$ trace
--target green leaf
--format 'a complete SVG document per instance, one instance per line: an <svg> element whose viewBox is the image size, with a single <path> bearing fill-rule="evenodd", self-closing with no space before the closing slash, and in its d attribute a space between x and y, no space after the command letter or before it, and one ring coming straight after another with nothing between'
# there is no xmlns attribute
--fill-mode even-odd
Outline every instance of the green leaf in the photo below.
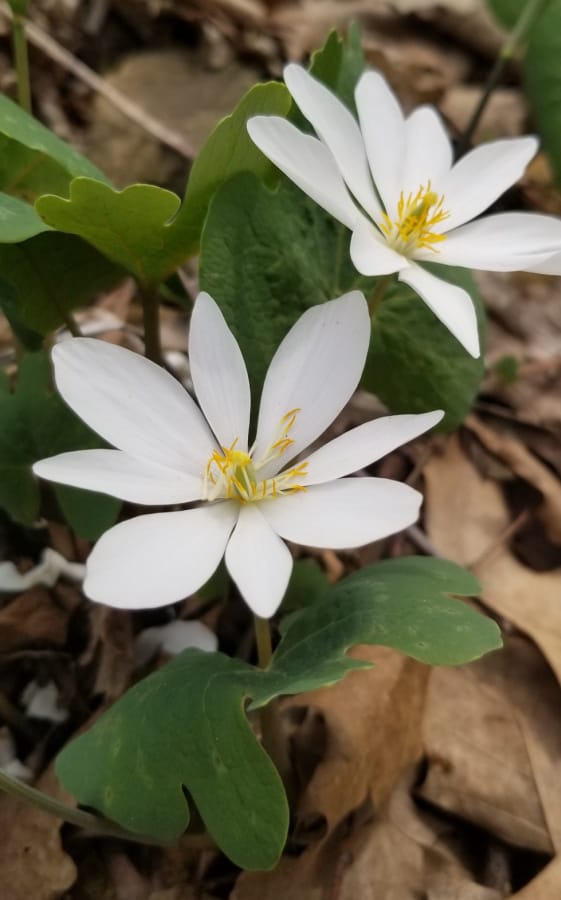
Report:
<svg viewBox="0 0 561 900"><path fill-rule="evenodd" d="M52 487L65 520L75 534L88 541L95 541L115 523L120 511L122 504L118 499L107 495L88 491L63 485L51 484Z"/></svg>
<svg viewBox="0 0 561 900"><path fill-rule="evenodd" d="M346 651L357 643L373 643L394 647L422 662L451 665L467 662L502 645L496 624L450 594L472 594L480 590L477 581L466 571L444 560L417 558L387 560L351 576L326 592L323 599L289 618L269 669L264 671L216 653L188 650L125 694L90 730L67 746L57 760L57 776L80 803L93 807L133 832L166 841L178 836L190 822L185 790L193 800L205 825L217 844L237 865L250 869L266 869L275 866L287 836L288 810L281 780L249 725L244 712L246 702L252 698L252 708L261 707L276 696L317 688L337 681L349 671L369 664L347 658Z"/></svg>
<svg viewBox="0 0 561 900"><path fill-rule="evenodd" d="M16 243L27 239L50 229L42 220L31 205L15 197L0 193L0 243Z"/></svg>
<svg viewBox="0 0 561 900"><path fill-rule="evenodd" d="M533 25L528 36L523 65L526 92L545 148L551 160L557 185L561 185L561 69L559 62L561 55L561 0L549 0ZM527 0L490 0L489 6L501 23L511 29L516 23L524 7L528 6Z"/></svg>
<svg viewBox="0 0 561 900"><path fill-rule="evenodd" d="M39 485L31 470L32 464L42 458L69 450L94 448L100 446L99 438L79 419L69 409L51 387L49 361L43 352L25 355L20 365L15 391L11 389L9 380L4 372L0 372L0 505L14 520L30 525L38 516L40 502ZM74 519L91 520L87 528L76 528L77 532L83 536L95 538L115 521L121 504L114 499L88 492L82 492L82 508ZM97 533L94 526L96 522L102 526ZM73 517L69 516L70 525Z"/></svg>
<svg viewBox="0 0 561 900"><path fill-rule="evenodd" d="M334 298L352 286L369 283L357 276L348 256L349 233L284 178L276 193L269 192L253 175L241 174L227 182L217 193L210 207L201 242L200 273L201 288L209 292L220 306L241 347L249 372L255 410L269 362L283 337L296 320L308 307Z"/></svg>
<svg viewBox="0 0 561 900"><path fill-rule="evenodd" d="M154 287L167 278L186 258L184 237L173 220L180 206L180 199L176 194L154 185L134 184L121 191L114 190L109 185L87 178L77 178L71 183L69 200L47 194L36 201L36 209L45 222L57 230L82 237L110 260L131 272L143 285Z"/></svg>
<svg viewBox="0 0 561 900"><path fill-rule="evenodd" d="M8 0L9 5L14 13L17 15L25 15L26 12L29 5L30 0Z"/></svg>
<svg viewBox="0 0 561 900"><path fill-rule="evenodd" d="M447 412L438 429L446 431L454 430L469 411L478 391L484 372L483 356L473 359L409 287L396 282L383 302L373 323L372 341L362 382L364 388L377 394L394 413L414 413L441 408ZM479 322L480 342L484 345L485 321L484 308L473 279L467 270L441 266L432 266L432 271L441 278L460 285L469 292L475 305Z"/></svg>
<svg viewBox="0 0 561 900"><path fill-rule="evenodd" d="M372 644L392 647L421 662L433 665L457 665L472 661L501 646L500 631L495 623L452 595L472 596L480 591L479 583L470 573L449 561L422 557L406 557L382 561L344 579L330 589L323 599L290 617L259 694L253 693L252 708L257 708L279 694L311 690L340 680L348 671L369 665L345 656L348 649L357 644Z"/></svg>
<svg viewBox="0 0 561 900"><path fill-rule="evenodd" d="M43 193L50 192L65 195L70 179L82 175L106 182L105 176L80 153L60 139L47 128L4 95L0 95L0 189L9 194L21 196L30 201Z"/></svg>
<svg viewBox="0 0 561 900"><path fill-rule="evenodd" d="M218 654L189 650L130 690L89 731L70 744L58 758L56 770L61 782L84 804L91 806L130 830L168 842L179 835L189 823L189 810L183 787L192 798L207 829L222 850L240 867L248 869L270 869L276 864L284 846L288 824L288 808L280 776L253 733L244 711L249 682L264 676L242 662Z"/></svg>
<svg viewBox="0 0 561 900"><path fill-rule="evenodd" d="M113 262L126 268L144 285L153 288L167 279L186 259L197 251L200 234L210 198L220 184L231 175L242 170L252 171L264 179L273 174L274 168L251 142L246 130L247 117L262 113L284 113L289 106L289 97L284 86L273 83L254 87L246 94L232 115L220 123L210 137L194 164L183 205L176 194L153 185L134 184L119 192L97 180L79 177L71 183L69 200L53 195L41 196L36 203L36 209L44 221L54 228L83 238Z"/></svg>
<svg viewBox="0 0 561 900"><path fill-rule="evenodd" d="M107 260L85 242L75 237L54 232L46 232L17 244L0 244L0 305L8 318L44 336L64 323L68 312L88 302L101 292L106 290L123 277L123 272Z"/></svg>
<svg viewBox="0 0 561 900"><path fill-rule="evenodd" d="M334 30L330 33L323 48L312 55L310 73L329 88L348 108L355 112L354 90L357 82L364 70L366 65L362 48L360 30L357 24L353 22L349 26L346 41Z"/></svg>
<svg viewBox="0 0 561 900"><path fill-rule="evenodd" d="M265 372L279 343L298 317L312 305L330 300L355 287L370 295L376 281L359 276L349 259L349 232L331 218L285 178L273 194L249 174L231 179L219 190L212 203L202 236L199 283L219 304L242 349L250 377L254 411L257 407ZM442 407L447 413L442 427L452 430L465 416L478 390L483 373L483 360L473 360L416 295L404 285L395 285L389 299L383 302L373 328L371 349L362 386L377 393L393 412L420 412ZM483 308L468 271L438 266L434 272L464 286L471 294L478 309L483 337Z"/></svg>
<svg viewBox="0 0 561 900"><path fill-rule="evenodd" d="M222 120L213 131L193 164L177 224L184 238L186 256L194 255L198 250L201 233L211 198L223 182L241 172L252 172L258 179L274 185L277 177L275 168L253 143L249 137L246 127L247 119L257 115L272 115L285 116L290 108L291 99L284 85L271 82L257 85L248 91L236 107L232 114Z"/></svg>
<svg viewBox="0 0 561 900"><path fill-rule="evenodd" d="M325 573L313 559L299 559L294 562L292 573L284 598L282 608L285 613L311 605L321 598L326 592L329 587L329 582Z"/></svg>

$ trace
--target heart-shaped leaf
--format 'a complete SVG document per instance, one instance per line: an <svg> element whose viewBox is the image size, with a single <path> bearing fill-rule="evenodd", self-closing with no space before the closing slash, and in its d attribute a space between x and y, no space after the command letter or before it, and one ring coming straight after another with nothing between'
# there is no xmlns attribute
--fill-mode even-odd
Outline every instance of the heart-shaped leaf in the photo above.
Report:
<svg viewBox="0 0 561 900"><path fill-rule="evenodd" d="M285 839L288 813L282 783L246 720L244 704L251 699L253 708L261 707L276 696L312 689L334 683L351 670L368 664L347 658L346 651L355 644L374 643L394 647L423 662L450 665L467 662L501 645L497 625L451 595L477 592L479 586L473 577L456 565L437 559L410 558L387 561L365 569L329 589L320 601L289 617L269 669L261 670L219 654L189 650L133 688L86 733L66 747L57 761L57 772L64 786L82 803L95 808L127 829L162 840L171 840L189 824L189 814L184 789L191 796L209 832L227 855L239 865L249 869L270 868L276 863Z"/></svg>

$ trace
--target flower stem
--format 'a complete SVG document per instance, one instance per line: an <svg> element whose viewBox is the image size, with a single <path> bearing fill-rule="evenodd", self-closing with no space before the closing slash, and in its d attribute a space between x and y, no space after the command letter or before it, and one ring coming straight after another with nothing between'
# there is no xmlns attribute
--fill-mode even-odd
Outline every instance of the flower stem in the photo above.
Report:
<svg viewBox="0 0 561 900"><path fill-rule="evenodd" d="M278 702L276 699L269 702L266 706L261 708L260 713L261 734L263 747L271 758L278 770L289 796L292 794L292 767L289 755L287 740L283 729L278 706ZM270 625L268 620L254 616L254 622L259 666L263 669L267 668L272 658L272 645Z"/></svg>
<svg viewBox="0 0 561 900"><path fill-rule="evenodd" d="M389 274L379 278L372 294L368 302L368 308L371 319L375 316L382 301L388 285L393 275Z"/></svg>
<svg viewBox="0 0 561 900"><path fill-rule="evenodd" d="M146 357L154 362L161 364L162 356L160 333L159 302L156 290L141 287L140 291L143 311L143 325L144 331L145 353Z"/></svg>
<svg viewBox="0 0 561 900"><path fill-rule="evenodd" d="M499 83L506 66L514 57L525 40L531 28L545 8L549 0L527 0L513 29L502 47L489 75L482 94L469 122L457 145L457 156L461 158L471 146L473 135L478 125L484 110L493 92Z"/></svg>
<svg viewBox="0 0 561 900"><path fill-rule="evenodd" d="M29 803L65 821L90 831L98 835L120 838L138 843L163 846L165 842L160 842L143 836L137 835L97 815L69 806L18 780L12 778L0 771L0 789L13 796Z"/></svg>
<svg viewBox="0 0 561 900"><path fill-rule="evenodd" d="M29 72L27 43L25 29L25 21L24 16L14 13L12 20L12 38L15 70L16 70L18 104L27 112L31 114L32 110Z"/></svg>
<svg viewBox="0 0 561 900"><path fill-rule="evenodd" d="M264 669L267 668L272 657L272 644L270 624L268 620L255 615L254 622L256 641L259 666Z"/></svg>

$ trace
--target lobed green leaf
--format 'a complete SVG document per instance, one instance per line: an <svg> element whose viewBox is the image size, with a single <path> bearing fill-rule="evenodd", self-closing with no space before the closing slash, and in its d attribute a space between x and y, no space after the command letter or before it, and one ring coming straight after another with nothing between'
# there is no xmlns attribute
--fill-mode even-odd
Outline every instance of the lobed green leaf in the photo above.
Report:
<svg viewBox="0 0 561 900"><path fill-rule="evenodd" d="M202 819L220 848L237 864L248 869L270 868L276 864L286 838L288 811L282 783L248 723L244 710L247 700L257 709L281 694L291 694L333 684L351 670L368 664L347 658L346 651L355 644L372 643L393 647L425 663L451 665L470 661L501 645L497 625L451 595L476 593L480 588L473 576L452 563L437 559L407 558L386 561L359 572L327 590L319 601L289 617L269 668L265 671L218 654L189 650L133 688L88 731L64 749L57 762L57 773L63 784L82 803L93 807L132 831L161 840L173 840L190 822L185 792L192 798Z"/></svg>

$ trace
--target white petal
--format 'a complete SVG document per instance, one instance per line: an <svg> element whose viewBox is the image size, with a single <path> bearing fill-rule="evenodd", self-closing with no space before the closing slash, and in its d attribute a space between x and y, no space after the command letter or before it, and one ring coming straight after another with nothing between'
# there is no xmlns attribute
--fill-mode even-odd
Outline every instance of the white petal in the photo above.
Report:
<svg viewBox="0 0 561 900"><path fill-rule="evenodd" d="M284 69L284 80L291 94L304 116L311 124L318 135L330 150L348 187L367 213L375 219L380 218L381 208L373 188L373 184L362 136L355 118L343 103L321 83L314 78L302 67L291 63Z"/></svg>
<svg viewBox="0 0 561 900"><path fill-rule="evenodd" d="M87 562L87 575L83 590L90 599L116 608L139 609L159 607L176 602L194 592L208 580L219 564L239 511L238 505L233 503L216 503L185 511L156 513L140 516L119 524L104 534L95 546Z"/></svg>
<svg viewBox="0 0 561 900"><path fill-rule="evenodd" d="M200 499L202 491L202 477L141 460L121 451L104 449L67 452L39 461L33 465L33 471L38 476L54 482L103 493L134 503L150 505L162 505L188 502Z"/></svg>
<svg viewBox="0 0 561 900"><path fill-rule="evenodd" d="M409 442L434 426L441 420L444 414L441 410L419 414L407 414L384 417L363 424L339 436L313 453L307 458L308 472L303 481L306 486L334 480L357 471L381 458L395 449Z"/></svg>
<svg viewBox="0 0 561 900"><path fill-rule="evenodd" d="M529 265L525 267L524 271L547 275L560 276L561 274L561 251L548 258L537 265Z"/></svg>
<svg viewBox="0 0 561 900"><path fill-rule="evenodd" d="M405 152L405 123L399 103L385 79L379 72L368 71L362 75L356 87L355 96L360 125L373 178L386 210L395 208L402 187L401 182Z"/></svg>
<svg viewBox="0 0 561 900"><path fill-rule="evenodd" d="M561 219L552 216L521 212L513 212L490 215L469 223L447 234L446 239L438 245L438 254L427 252L414 256L449 265L458 265L468 268L496 271L516 271L525 270L527 266L539 265L554 254L561 251Z"/></svg>
<svg viewBox="0 0 561 900"><path fill-rule="evenodd" d="M165 370L138 354L102 341L89 338L75 338L56 345L53 350L56 385L64 400L89 426L111 444L135 457L200 475L215 445L202 413L182 386Z"/></svg>
<svg viewBox="0 0 561 900"><path fill-rule="evenodd" d="M437 191L442 180L450 171L453 159L452 146L440 117L433 107L423 106L416 109L407 119L405 124L406 148L401 181L401 188L406 196L410 191L415 195L420 187L427 187L430 181L432 189Z"/></svg>
<svg viewBox="0 0 561 900"><path fill-rule="evenodd" d="M238 521L227 547L225 557L226 565L231 576L252 612L263 618L268 618L274 614L280 605L289 581L293 564L291 553L284 543L272 529L263 516L257 504L248 504L242 508Z"/></svg>
<svg viewBox="0 0 561 900"><path fill-rule="evenodd" d="M372 276L391 274L409 266L409 261L400 254L395 251L386 243L385 239L370 222L364 220L355 227L351 238L350 253L352 261L356 269L363 275Z"/></svg>
<svg viewBox="0 0 561 900"><path fill-rule="evenodd" d="M290 179L319 205L338 220L351 229L360 213L349 195L342 176L331 152L319 139L302 133L285 119L273 116L258 116L248 120L247 127L250 137L263 153Z"/></svg>
<svg viewBox="0 0 561 900"><path fill-rule="evenodd" d="M417 519L422 499L421 494L407 485L387 479L373 478L344 478L339 480L311 487L307 491L290 494L261 504L262 511L272 527L282 538L301 544L326 548L341 549L361 546L392 534L414 523Z"/></svg>
<svg viewBox="0 0 561 900"><path fill-rule="evenodd" d="M282 418L292 410L299 409L290 437L294 442L286 452L274 462L259 470L260 477L266 478L280 470L324 431L349 400L357 386L363 370L370 339L370 321L366 301L360 292L354 291L337 299L308 309L299 319L281 343L269 367L263 388L253 457L257 465L270 444L279 437L278 432Z"/></svg>
<svg viewBox="0 0 561 900"><path fill-rule="evenodd" d="M539 142L532 135L519 138L502 139L484 144L471 151L458 161L444 180L438 190L444 192L444 206L450 215L445 224L447 230L453 229L475 217L485 210L514 183L522 176L526 167L537 151Z"/></svg>
<svg viewBox="0 0 561 900"><path fill-rule="evenodd" d="M229 448L236 439L238 449L246 451L250 416L250 387L245 363L238 344L215 301L206 292L198 294L191 317L189 340L189 359L193 384L198 401L220 444Z"/></svg>
<svg viewBox="0 0 561 900"><path fill-rule="evenodd" d="M476 359L480 356L479 340L476 313L471 297L464 289L438 278L419 266L414 265L400 273L399 280L407 284L417 292L431 310L470 354Z"/></svg>
<svg viewBox="0 0 561 900"><path fill-rule="evenodd" d="M174 656L189 648L196 648L208 652L214 652L218 646L217 636L201 621L186 621L176 619L163 625L146 628L137 635L134 648L135 664L138 668L144 665L159 652Z"/></svg>

